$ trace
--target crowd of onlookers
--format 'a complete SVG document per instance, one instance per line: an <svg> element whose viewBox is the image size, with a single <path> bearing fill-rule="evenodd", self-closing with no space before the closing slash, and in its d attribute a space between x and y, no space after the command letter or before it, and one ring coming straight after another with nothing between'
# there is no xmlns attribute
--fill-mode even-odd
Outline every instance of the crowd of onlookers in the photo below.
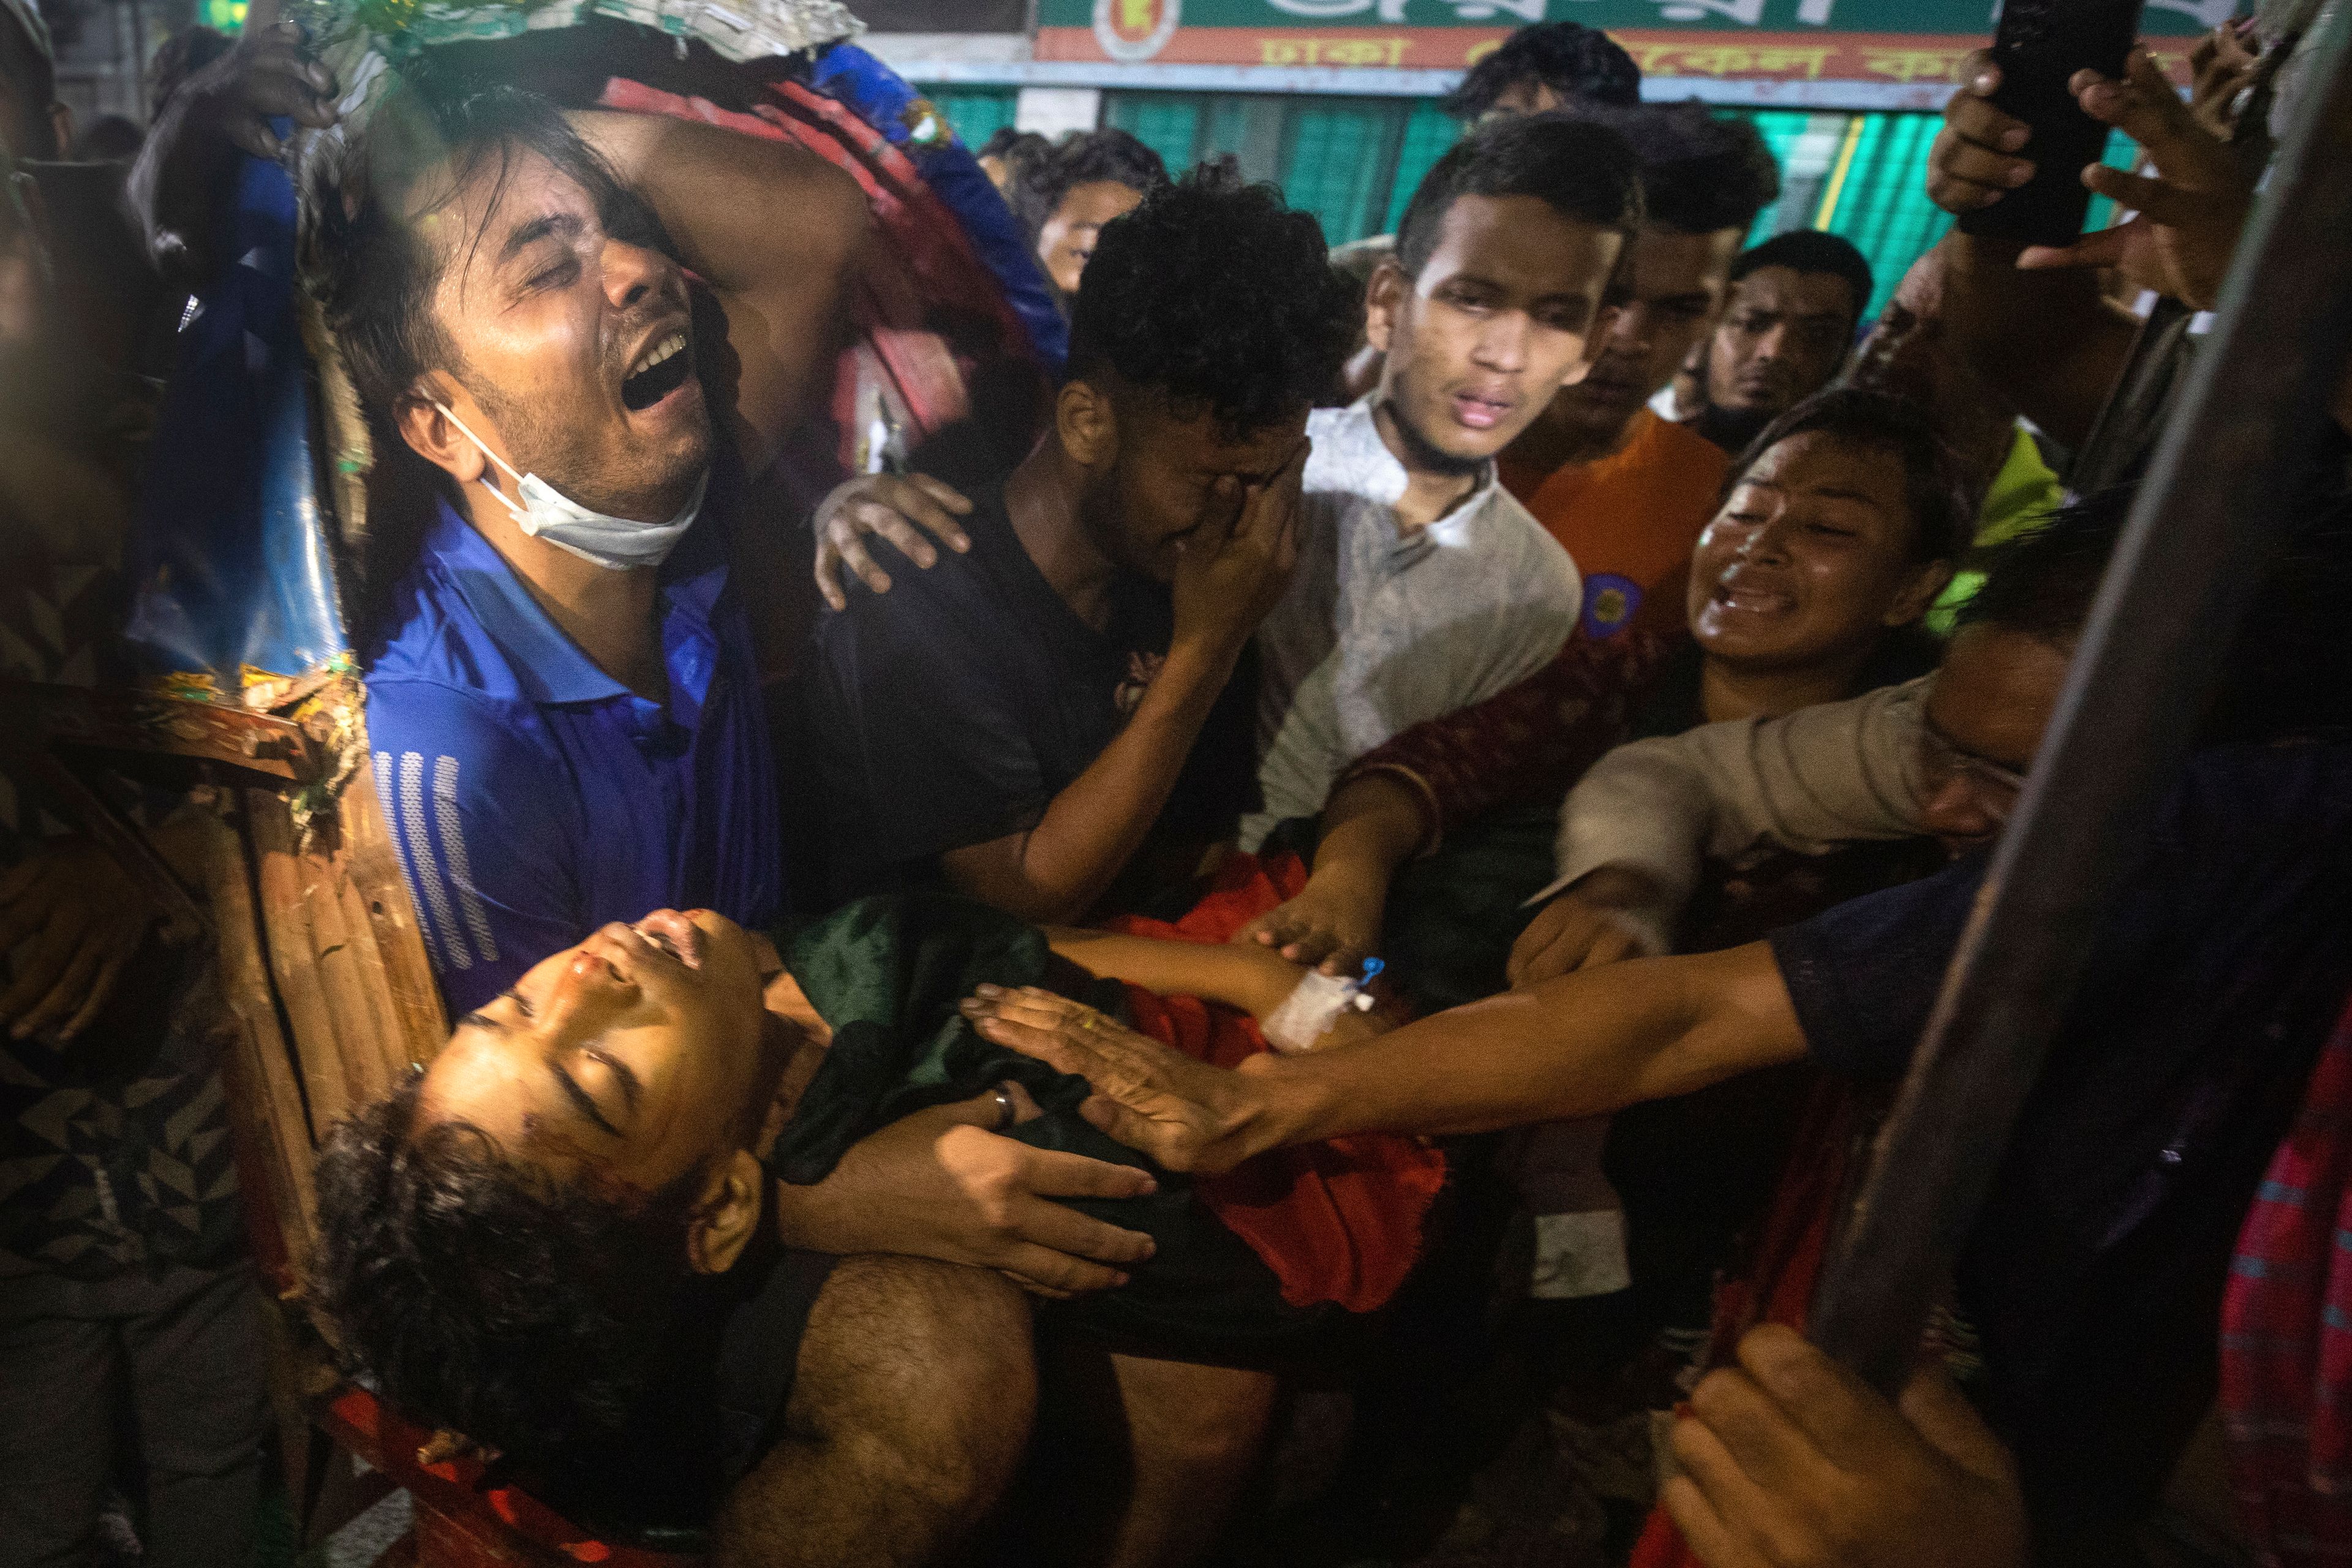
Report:
<svg viewBox="0 0 2352 1568"><path fill-rule="evenodd" d="M941 137L934 111L856 49L746 64L615 21L478 36L359 68L292 25L174 36L150 70L151 122L69 123L34 0L0 5L0 679L100 689L152 683L157 531L201 452L168 439L193 322L299 289L372 447L366 545L342 558L365 733L342 774L383 817L452 1027L434 1060L321 1139L315 1250L290 1319L387 1405L609 1540L691 1523L724 1563L1408 1562L1433 1549L1483 1467L1531 1431L1590 1514L1558 1560L1763 1564L2335 1562L2352 1547L2339 1212L2352 1193L2352 751L2346 750L2352 373L2328 375L2290 527L2148 837L1942 1292L1910 1385L1886 1399L1801 1338L1808 1304L2053 714L2076 644L2310 63L2301 37L2231 23L2200 44L2186 98L2145 54L2072 89L2143 161L2084 175L2130 216L2063 248L1948 233L1890 291L1845 239L1802 228L1748 243L1780 175L1750 122L1696 104L1644 104L1634 62L1600 32L1561 22L1517 31L1447 101L1465 125L1383 236L1343 247L1227 160L1178 174L1126 132ZM267 1310L247 1254L208 945L0 738L0 1564L250 1563L274 1508ZM2037 148L1972 56L1920 178L1946 211L1978 212L2025 182ZM219 795L111 773L101 782L191 893L218 846ZM834 95L929 187L911 202L790 135L787 93ZM301 217L273 241L224 201L257 158L292 175ZM927 421L906 345L930 331L970 416Z"/></svg>

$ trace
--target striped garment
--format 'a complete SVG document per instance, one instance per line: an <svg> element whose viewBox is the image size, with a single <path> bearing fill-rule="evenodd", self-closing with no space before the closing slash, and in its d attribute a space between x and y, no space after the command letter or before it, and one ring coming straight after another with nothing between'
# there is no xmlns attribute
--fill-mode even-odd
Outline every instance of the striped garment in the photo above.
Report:
<svg viewBox="0 0 2352 1568"><path fill-rule="evenodd" d="M2344 1405L2352 1386L2352 1005L2347 1006L2320 1056L2293 1129L2274 1154L2241 1232L2223 1301L2221 1395L2240 1518L2267 1563L2292 1566L2352 1563L2352 1423Z"/></svg>
<svg viewBox="0 0 2352 1568"><path fill-rule="evenodd" d="M782 910L781 809L746 622L725 586L724 535L700 521L662 572L658 607L669 690L661 703L637 695L600 669L550 618L492 546L444 504L413 569L394 592L385 640L368 661L368 721L376 788L445 998L455 1014L478 1007L538 962L610 921L635 920L655 908L709 908L748 925L763 925Z"/></svg>

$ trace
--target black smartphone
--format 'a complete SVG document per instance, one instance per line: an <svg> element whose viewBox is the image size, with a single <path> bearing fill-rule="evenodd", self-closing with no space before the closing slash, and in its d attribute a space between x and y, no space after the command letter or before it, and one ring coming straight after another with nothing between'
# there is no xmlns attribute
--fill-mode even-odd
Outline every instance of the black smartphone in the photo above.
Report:
<svg viewBox="0 0 2352 1568"><path fill-rule="evenodd" d="M2091 194L2080 182L2081 169L2103 156L2111 130L2082 112L2066 85L2074 73L2088 68L2118 78L2138 33L2142 0L2006 0L1990 51L2002 79L1991 102L2032 128L2024 154L2036 162L2034 177L1989 206L1958 216L1958 226L1966 233L2037 244L2063 245L2080 235Z"/></svg>

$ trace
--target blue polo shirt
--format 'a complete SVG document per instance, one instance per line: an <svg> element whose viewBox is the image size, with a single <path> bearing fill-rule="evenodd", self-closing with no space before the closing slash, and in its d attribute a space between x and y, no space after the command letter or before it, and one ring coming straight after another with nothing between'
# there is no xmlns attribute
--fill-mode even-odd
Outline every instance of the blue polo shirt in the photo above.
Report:
<svg viewBox="0 0 2352 1568"><path fill-rule="evenodd" d="M708 908L755 928L781 913L782 884L778 795L746 619L727 587L724 531L708 521L692 530L663 569L658 609L670 690L667 706L642 699L601 669L553 623L497 551L445 502L386 612L384 640L367 668L367 714L376 785L436 973L453 1014L481 1006L534 964L612 921L632 921L656 908Z"/></svg>

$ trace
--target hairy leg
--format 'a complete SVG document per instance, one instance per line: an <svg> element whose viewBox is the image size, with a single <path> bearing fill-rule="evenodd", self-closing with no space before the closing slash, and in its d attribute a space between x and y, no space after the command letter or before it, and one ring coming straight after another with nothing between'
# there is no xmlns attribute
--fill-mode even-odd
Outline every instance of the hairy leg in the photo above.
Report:
<svg viewBox="0 0 2352 1568"><path fill-rule="evenodd" d="M825 1283L803 1337L782 1439L731 1492L713 1529L713 1562L725 1568L915 1568L945 1562L994 1503L1017 1467L1027 1443L1036 1389L1027 1305L1017 1289L994 1273L922 1259L877 1256L845 1258Z"/></svg>
<svg viewBox="0 0 2352 1568"><path fill-rule="evenodd" d="M1055 1560L1094 1568L1179 1568L1207 1552L1262 1455L1279 1383L1269 1373L1110 1353L1092 1347L1065 1344L1048 1349L1045 1398L1055 1439L1025 1492L1039 1517L1038 1534Z"/></svg>

